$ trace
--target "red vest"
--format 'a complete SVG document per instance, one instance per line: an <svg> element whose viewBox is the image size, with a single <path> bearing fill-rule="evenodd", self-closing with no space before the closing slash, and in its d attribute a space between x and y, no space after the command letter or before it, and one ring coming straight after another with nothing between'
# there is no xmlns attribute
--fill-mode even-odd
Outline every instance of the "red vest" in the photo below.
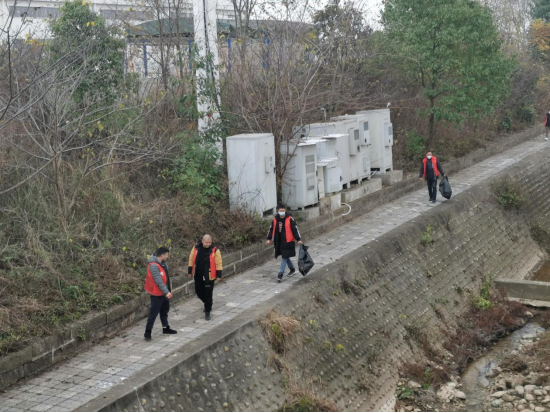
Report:
<svg viewBox="0 0 550 413"><path fill-rule="evenodd" d="M285 217L285 228L286 242L289 243L295 241L291 228L291 223L290 216L286 216L288 217ZM277 225L276 218L274 218L273 221L272 239L274 239L276 229Z"/></svg>
<svg viewBox="0 0 550 413"><path fill-rule="evenodd" d="M437 158L434 156L433 155L431 159L435 177L439 176L439 172L437 166ZM427 163L428 159L426 158L423 159L424 173L424 178L426 178L427 173L426 168L427 170Z"/></svg>
<svg viewBox="0 0 550 413"><path fill-rule="evenodd" d="M216 279L216 268L215 257L216 247L213 247L210 256L210 263L209 280L212 280L211 281ZM196 262L198 253L198 249L196 247L195 249L194 259L193 262L192 275L196 274L195 273Z"/></svg>
<svg viewBox="0 0 550 413"><path fill-rule="evenodd" d="M145 290L150 294L154 296L162 296L164 295L153 279L150 269L150 265L157 265L163 282L166 286L167 280L166 274L161 265L157 263L152 262L148 264L145 285Z"/></svg>

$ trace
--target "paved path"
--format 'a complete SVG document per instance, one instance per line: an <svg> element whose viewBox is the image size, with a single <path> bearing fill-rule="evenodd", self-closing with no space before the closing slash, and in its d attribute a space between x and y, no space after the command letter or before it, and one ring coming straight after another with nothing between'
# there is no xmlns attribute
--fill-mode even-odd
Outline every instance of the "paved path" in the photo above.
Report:
<svg viewBox="0 0 550 413"><path fill-rule="evenodd" d="M13 386L0 396L0 411L70 411L103 393L121 381L130 379L137 372L156 362L158 357L165 357L187 343L233 318L249 308L287 290L302 276L298 273L277 284L276 277L279 261L272 260L261 266L232 277L217 287L214 292L214 305L212 321L205 322L200 301L196 298L185 300L172 308L169 317L171 327L180 331L176 336L163 336L158 319L153 332L152 342L143 341L144 321L138 323L117 337L103 342L50 370ZM422 189L376 209L355 220L317 238L306 241L316 262L316 270L430 209L437 206L427 202L428 194L426 189ZM453 193L457 194L528 156L550 145L540 138L515 147L497 156L490 158L451 177Z"/></svg>

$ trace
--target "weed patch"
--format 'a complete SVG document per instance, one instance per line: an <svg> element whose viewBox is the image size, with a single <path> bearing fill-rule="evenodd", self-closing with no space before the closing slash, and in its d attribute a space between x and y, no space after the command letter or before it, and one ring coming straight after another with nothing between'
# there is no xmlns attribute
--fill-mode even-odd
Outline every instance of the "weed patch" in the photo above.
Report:
<svg viewBox="0 0 550 413"><path fill-rule="evenodd" d="M287 401L283 405L279 411L286 412L333 412L339 410L334 403L302 391L295 391Z"/></svg>
<svg viewBox="0 0 550 413"><path fill-rule="evenodd" d="M524 204L524 198L522 194L521 188L518 182L510 177L506 176L497 180L493 181L492 186L493 195L499 205L506 210L520 210Z"/></svg>
<svg viewBox="0 0 550 413"><path fill-rule="evenodd" d="M424 233L422 233L421 238L421 244L425 247L433 243L434 242L433 238L433 234L434 230L432 226L430 225L429 225Z"/></svg>
<svg viewBox="0 0 550 413"><path fill-rule="evenodd" d="M292 336L296 332L301 329L301 323L294 317L281 315L272 308L263 319L259 320L259 323L263 331L274 350L278 353L281 354L285 352L287 342Z"/></svg>

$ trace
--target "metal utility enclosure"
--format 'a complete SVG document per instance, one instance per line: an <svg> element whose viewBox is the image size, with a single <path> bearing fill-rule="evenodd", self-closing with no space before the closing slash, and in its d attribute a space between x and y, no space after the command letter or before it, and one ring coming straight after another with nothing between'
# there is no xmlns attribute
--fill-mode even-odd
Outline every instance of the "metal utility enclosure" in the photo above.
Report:
<svg viewBox="0 0 550 413"><path fill-rule="evenodd" d="M273 212L277 204L275 150L274 135L267 133L258 134L244 134L227 137L226 140L230 206L232 210L242 208L251 213L261 215L265 212Z"/></svg>
<svg viewBox="0 0 550 413"><path fill-rule="evenodd" d="M317 204L319 200L318 191L316 141L301 140L293 140L281 143L281 160L282 166L285 170L282 182L282 190L283 202L291 209L304 209L305 207Z"/></svg>
<svg viewBox="0 0 550 413"><path fill-rule="evenodd" d="M324 186L322 191L320 187L319 189L320 198L332 193L338 192L342 190L342 168L338 164L338 158L336 154L336 149L337 139L343 136L346 137L346 135L329 135L322 137L322 140L317 143L317 176ZM309 139L315 139L318 137L312 137Z"/></svg>
<svg viewBox="0 0 550 413"><path fill-rule="evenodd" d="M374 110L357 112L357 115L365 116L368 121L371 141L370 152L370 165L371 169L376 170L382 173L393 170L392 152L393 142L393 127L390 118L390 109Z"/></svg>
<svg viewBox="0 0 550 413"><path fill-rule="evenodd" d="M355 122L356 127L353 131L355 135L350 141L350 165L352 181L357 180L359 184L364 179L370 179L371 172L370 147L370 135L368 119L365 115L344 115L332 118L335 121L351 121Z"/></svg>
<svg viewBox="0 0 550 413"><path fill-rule="evenodd" d="M355 140L357 133L355 132L357 129L356 121L352 120L345 121L318 123L293 128L294 135L301 138L314 136L326 138L330 134L336 141L336 154L338 158L338 165L342 170L342 184L344 188L349 188L351 182L359 179L358 168L352 168L352 161L349 149L356 150ZM353 155L353 162L355 162L356 155Z"/></svg>

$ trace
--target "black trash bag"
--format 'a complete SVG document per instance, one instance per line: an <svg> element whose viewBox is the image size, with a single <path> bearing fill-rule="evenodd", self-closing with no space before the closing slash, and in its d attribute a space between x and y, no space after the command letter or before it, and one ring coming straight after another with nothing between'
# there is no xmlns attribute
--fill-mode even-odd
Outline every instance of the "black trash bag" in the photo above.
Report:
<svg viewBox="0 0 550 413"><path fill-rule="evenodd" d="M443 177L439 185L439 190L442 196L447 199L450 199L452 195L452 190L449 182L447 176Z"/></svg>
<svg viewBox="0 0 550 413"><path fill-rule="evenodd" d="M306 246L302 244L300 244L300 248L299 252L298 263L299 272L304 276L309 272L314 265L314 261L312 259L310 255L307 251L309 247Z"/></svg>

